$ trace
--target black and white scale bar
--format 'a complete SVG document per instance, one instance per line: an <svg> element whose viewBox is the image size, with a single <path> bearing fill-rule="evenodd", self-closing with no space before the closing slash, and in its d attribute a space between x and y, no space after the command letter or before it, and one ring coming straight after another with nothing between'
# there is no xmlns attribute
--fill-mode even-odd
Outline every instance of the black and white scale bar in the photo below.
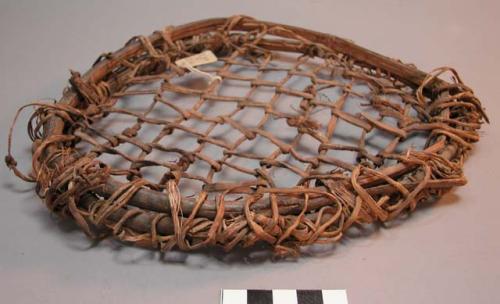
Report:
<svg viewBox="0 0 500 304"><path fill-rule="evenodd" d="M286 289L264 290L255 290L251 289L247 290L225 289L221 293L221 304L347 304L347 296L345 290L304 290Z"/></svg>

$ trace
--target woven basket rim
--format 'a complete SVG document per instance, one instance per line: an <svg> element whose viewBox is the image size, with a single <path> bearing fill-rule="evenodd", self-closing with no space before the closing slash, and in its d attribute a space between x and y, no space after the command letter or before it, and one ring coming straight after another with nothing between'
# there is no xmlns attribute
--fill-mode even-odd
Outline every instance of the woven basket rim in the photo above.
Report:
<svg viewBox="0 0 500 304"><path fill-rule="evenodd" d="M316 44L322 45L335 52L344 54L355 60L361 66L371 68L378 68L386 72L399 81L415 89L417 93L434 100L442 92L456 86L447 82L438 77L441 73L449 69L441 69L434 73L426 73L411 65L405 64L398 60L393 59L359 46L348 40L329 34L322 33L298 27L258 20L244 16L234 16L227 18L216 18L197 21L174 27L169 28L170 39L174 42L198 35L215 31L229 24L232 31L246 32L258 29L263 26L270 28L275 27L282 29L272 35L282 38L290 38L289 31ZM108 73L118 67L121 59L127 59L144 51L144 41L133 39L123 47L107 56L100 57L92 67L81 76L76 73L79 83L85 84L90 82L96 83L105 78ZM169 213L175 206L171 206L172 198L171 193L160 192L146 187L140 187L130 200L134 202L134 206L147 211ZM467 148L461 147L457 140L445 134L441 134L442 138L427 147L424 151L433 154L438 154L443 158L451 161L457 159L461 162ZM417 170L413 164L398 162L394 165L387 167L380 171L380 175L361 176L358 182L361 187L377 185L385 180L383 176L392 176ZM43 125L45 138L65 135L65 122L58 115L52 115ZM76 89L77 85L65 89L62 97L57 103L61 105L68 105L72 107L77 107L82 97L80 92ZM109 176L104 186L94 190L100 196L109 197L127 185ZM219 217L217 201L207 201L202 216L212 219ZM183 210L193 211L196 207L197 200L181 197L181 203ZM165 39L161 31L144 38L154 46ZM243 205L235 205L233 211L231 205L226 207L227 214L232 215L244 214ZM80 198L87 207L99 200L96 196L86 195ZM51 155L58 149L58 145L49 143L44 149L43 155ZM435 188L446 189L465 183L464 179L454 184L440 184ZM475 111L479 113L479 117L487 121L486 115L477 100ZM132 220L130 226L148 225L139 220ZM270 50L285 51L278 45L268 45ZM120 227L129 217L124 220L122 211L122 217L117 217L115 222L121 222ZM51 164L58 165L59 159L50 159ZM161 219L158 218L151 226L156 226ZM182 249L192 249L176 243ZM159 227L159 231L170 230L164 227ZM136 242L130 238L125 240ZM301 200L307 200L307 198L296 199Z"/></svg>

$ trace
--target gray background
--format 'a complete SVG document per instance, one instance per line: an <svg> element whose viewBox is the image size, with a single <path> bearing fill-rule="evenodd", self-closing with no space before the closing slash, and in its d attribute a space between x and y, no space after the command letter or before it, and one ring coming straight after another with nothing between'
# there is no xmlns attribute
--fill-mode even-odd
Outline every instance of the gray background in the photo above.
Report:
<svg viewBox="0 0 500 304"><path fill-rule="evenodd" d="M100 53L117 49L133 35L148 34L169 24L180 24L199 19L241 13L262 19L301 26L345 37L378 52L410 62L425 70L444 65L455 66L483 103L492 121L481 130L483 136L464 168L470 184L448 194L438 203L429 208L421 208L401 225L388 229L380 229L366 237L343 240L332 253L319 257L301 259L297 262L271 263L249 263L242 261L225 262L224 257L214 253L172 254L167 256L168 263L159 261L158 256L148 251L121 247L107 240L94 247L75 227L51 217L33 191L33 187L17 179L2 165L0 172L0 301L4 303L89 303L168 303L175 299L177 303L217 303L220 288L316 288L347 289L350 303L499 303L500 269L499 179L498 151L500 147L497 120L500 116L499 95L500 50L498 13L500 6L496 1L299 1L186 1L0 1L0 137L1 153L5 155L7 131L17 107L39 98L59 98L69 76L68 68L84 72ZM29 164L29 146L24 132L25 115L14 133L16 155L26 169Z"/></svg>

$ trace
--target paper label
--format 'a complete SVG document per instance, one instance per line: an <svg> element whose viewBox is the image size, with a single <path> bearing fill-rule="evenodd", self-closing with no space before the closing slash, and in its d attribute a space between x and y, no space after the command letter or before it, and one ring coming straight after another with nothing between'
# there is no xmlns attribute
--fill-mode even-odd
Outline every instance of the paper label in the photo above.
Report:
<svg viewBox="0 0 500 304"><path fill-rule="evenodd" d="M214 55L212 51L208 50L206 50L201 53L184 58L174 61L177 66L186 68L189 67L194 67L200 65L212 63L217 61L217 57Z"/></svg>

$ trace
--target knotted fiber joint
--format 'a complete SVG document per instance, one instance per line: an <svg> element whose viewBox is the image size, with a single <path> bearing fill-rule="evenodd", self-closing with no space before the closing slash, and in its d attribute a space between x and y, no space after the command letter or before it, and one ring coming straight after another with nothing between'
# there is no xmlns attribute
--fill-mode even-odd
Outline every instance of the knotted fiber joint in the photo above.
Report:
<svg viewBox="0 0 500 304"><path fill-rule="evenodd" d="M220 246L229 251L238 246L247 247L266 242L278 256L298 255L302 245L337 242L351 226L390 221L415 209L422 201L438 198L449 189L467 183L461 168L465 157L479 137L478 131L486 116L479 101L454 70L446 67L425 74L414 67L375 53L342 38L296 27L260 21L244 16L199 21L157 32L148 37L133 37L121 50L101 55L86 74L71 73L70 86L57 104L34 103L36 110L29 123L28 132L34 143L32 173L26 175L19 171L9 146L6 163L20 178L37 184L37 192L52 212L72 218L90 237L100 237L105 233L123 241L164 251L174 248L189 251L211 246ZM205 73L219 77L217 81L200 83L183 81L190 71L175 65L175 61L208 50L218 57L218 64L198 67ZM351 145L342 142L341 124L357 131L359 135ZM171 138L177 134L195 138L196 145L188 149ZM282 130L268 128L272 121L283 121L282 128L294 130L294 138L284 138ZM410 139L418 134L425 135L425 145L418 147L407 146ZM374 153L372 133L384 134L385 142ZM231 139L213 133L220 126L238 135ZM282 170L296 176L296 182L283 186ZM240 84L239 94L224 94L232 81ZM118 123L111 116L129 118L129 125L117 130ZM221 104L228 110L215 113L205 110ZM160 176L152 177L146 173L151 167L161 170ZM351 153L356 156L351 162L341 158L341 153ZM193 181L198 185L191 194L184 185ZM282 107L286 98L298 101L297 105ZM349 105L355 100L362 101L353 113ZM439 77L450 72L453 81L449 83ZM150 97L147 106L137 109L145 96ZM245 178L226 178L231 170ZM246 113L249 108L260 111L260 116ZM268 79L271 73L281 73L280 79ZM192 169L197 166L206 167L204 174ZM165 116L152 115L160 106ZM271 94L265 99L258 96L263 90ZM292 79L306 81L307 85L299 86ZM256 148L267 142L265 153ZM358 91L357 86L362 86L369 91ZM211 147L221 153L206 152ZM119 166L110 156L120 159ZM338 92L332 100L331 90Z"/></svg>

